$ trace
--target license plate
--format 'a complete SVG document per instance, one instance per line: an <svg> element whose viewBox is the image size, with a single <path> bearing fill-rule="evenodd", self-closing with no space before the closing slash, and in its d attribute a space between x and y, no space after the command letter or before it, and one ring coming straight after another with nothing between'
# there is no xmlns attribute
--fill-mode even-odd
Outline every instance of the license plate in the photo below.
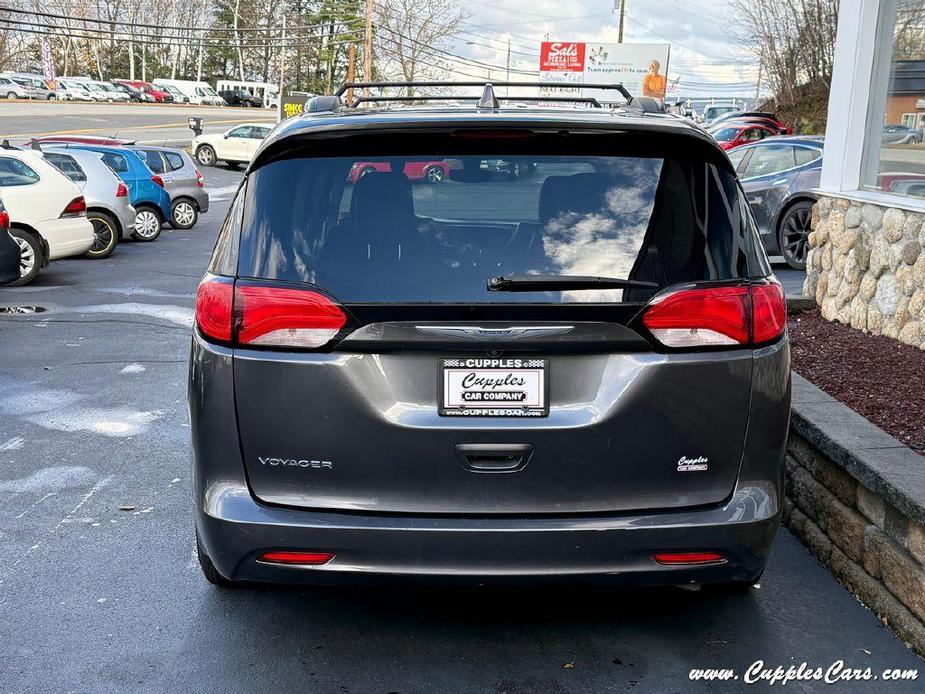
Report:
<svg viewBox="0 0 925 694"><path fill-rule="evenodd" d="M535 358L501 358L464 357L442 359L439 377L438 414L444 416L513 417L544 417L548 415L548 360Z"/></svg>

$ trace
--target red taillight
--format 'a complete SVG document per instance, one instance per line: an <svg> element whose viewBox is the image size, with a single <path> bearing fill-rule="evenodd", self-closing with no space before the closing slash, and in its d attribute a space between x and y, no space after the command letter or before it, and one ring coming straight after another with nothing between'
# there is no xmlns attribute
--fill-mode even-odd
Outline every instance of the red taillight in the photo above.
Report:
<svg viewBox="0 0 925 694"><path fill-rule="evenodd" d="M784 332L786 325L786 302L784 290L781 285L775 282L752 287L752 306L753 342L758 343L766 342L777 338Z"/></svg>
<svg viewBox="0 0 925 694"><path fill-rule="evenodd" d="M215 340L226 342L231 341L232 333L232 315L234 287L232 283L210 279L206 279L200 284L197 292L196 311L196 321L199 329L205 337Z"/></svg>
<svg viewBox="0 0 925 694"><path fill-rule="evenodd" d="M197 295L196 320L199 329L205 337L218 341L247 345L304 348L318 348L330 341L346 323L346 316L337 305L326 297L314 291L298 289L234 284L227 280L209 277L200 284ZM238 317L236 325L232 317Z"/></svg>
<svg viewBox="0 0 925 694"><path fill-rule="evenodd" d="M671 553L658 553L653 555L652 559L659 564L664 565L693 565L723 563L727 560L722 554L714 552L673 552Z"/></svg>
<svg viewBox="0 0 925 694"><path fill-rule="evenodd" d="M196 175L197 183L198 187L203 188L204 188L204 181L202 173L197 168L196 171Z"/></svg>
<svg viewBox="0 0 925 694"><path fill-rule="evenodd" d="M668 347L680 348L685 347L733 346L766 342L780 336L784 331L786 320L786 307L783 290L775 281L765 285L703 288L676 291L656 300L646 311L643 317L643 323L657 340Z"/></svg>
<svg viewBox="0 0 925 694"><path fill-rule="evenodd" d="M164 182L162 178L158 175L156 174L151 177L152 181L156 184L162 188L164 188Z"/></svg>
<svg viewBox="0 0 925 694"><path fill-rule="evenodd" d="M262 553L258 558L259 562L290 565L305 565L314 566L326 564L335 557L335 553L324 552L285 551L271 551Z"/></svg>
<svg viewBox="0 0 925 694"><path fill-rule="evenodd" d="M82 196L78 196L71 201L65 208L60 216L65 217L80 216L86 214L86 207L85 198Z"/></svg>
<svg viewBox="0 0 925 694"><path fill-rule="evenodd" d="M123 182L119 182L116 193L116 197L124 197L128 196L128 188Z"/></svg>
<svg viewBox="0 0 925 694"><path fill-rule="evenodd" d="M330 341L345 324L346 317L339 307L323 295L309 290L242 285L238 285L235 294L236 308L242 319L237 337L238 343L251 345L314 348L320 347Z"/></svg>
<svg viewBox="0 0 925 694"><path fill-rule="evenodd" d="M9 213L5 210L0 210L0 229L9 229L10 223Z"/></svg>

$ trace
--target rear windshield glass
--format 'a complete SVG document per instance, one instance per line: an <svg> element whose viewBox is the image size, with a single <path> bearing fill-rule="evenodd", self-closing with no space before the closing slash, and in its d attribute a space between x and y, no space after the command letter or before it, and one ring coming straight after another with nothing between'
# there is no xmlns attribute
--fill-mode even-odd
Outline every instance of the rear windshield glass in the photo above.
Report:
<svg viewBox="0 0 925 694"><path fill-rule="evenodd" d="M635 156L510 156L486 154L436 157L331 157L282 159L263 166L249 176L242 231L238 271L241 276L317 284L343 302L466 302L611 302L648 300L658 289L489 292L486 285L492 277L530 274L616 277L653 282L659 289L681 282L756 276L762 267L752 228L733 175L706 162Z"/></svg>

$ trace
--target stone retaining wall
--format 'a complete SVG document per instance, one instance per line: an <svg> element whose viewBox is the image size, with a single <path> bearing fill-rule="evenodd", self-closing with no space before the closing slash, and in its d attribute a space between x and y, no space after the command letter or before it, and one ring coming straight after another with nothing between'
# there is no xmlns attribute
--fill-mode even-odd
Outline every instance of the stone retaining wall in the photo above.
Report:
<svg viewBox="0 0 925 694"><path fill-rule="evenodd" d="M784 522L843 584L920 654L925 657L925 459L794 373L794 403L786 463Z"/></svg>
<svg viewBox="0 0 925 694"><path fill-rule="evenodd" d="M823 197L814 205L804 295L815 298L823 316L875 334L883 334L911 345L925 349L925 252L925 215L841 198Z"/></svg>

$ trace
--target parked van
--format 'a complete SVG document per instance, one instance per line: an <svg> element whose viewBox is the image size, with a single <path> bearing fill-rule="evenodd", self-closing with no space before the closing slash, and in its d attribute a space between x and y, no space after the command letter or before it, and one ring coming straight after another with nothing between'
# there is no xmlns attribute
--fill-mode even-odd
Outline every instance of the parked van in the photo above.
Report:
<svg viewBox="0 0 925 694"><path fill-rule="evenodd" d="M153 85L163 88L169 86L175 88L188 98L190 104L205 105L225 105L224 101L207 82L188 80L181 80L159 79L153 80Z"/></svg>

